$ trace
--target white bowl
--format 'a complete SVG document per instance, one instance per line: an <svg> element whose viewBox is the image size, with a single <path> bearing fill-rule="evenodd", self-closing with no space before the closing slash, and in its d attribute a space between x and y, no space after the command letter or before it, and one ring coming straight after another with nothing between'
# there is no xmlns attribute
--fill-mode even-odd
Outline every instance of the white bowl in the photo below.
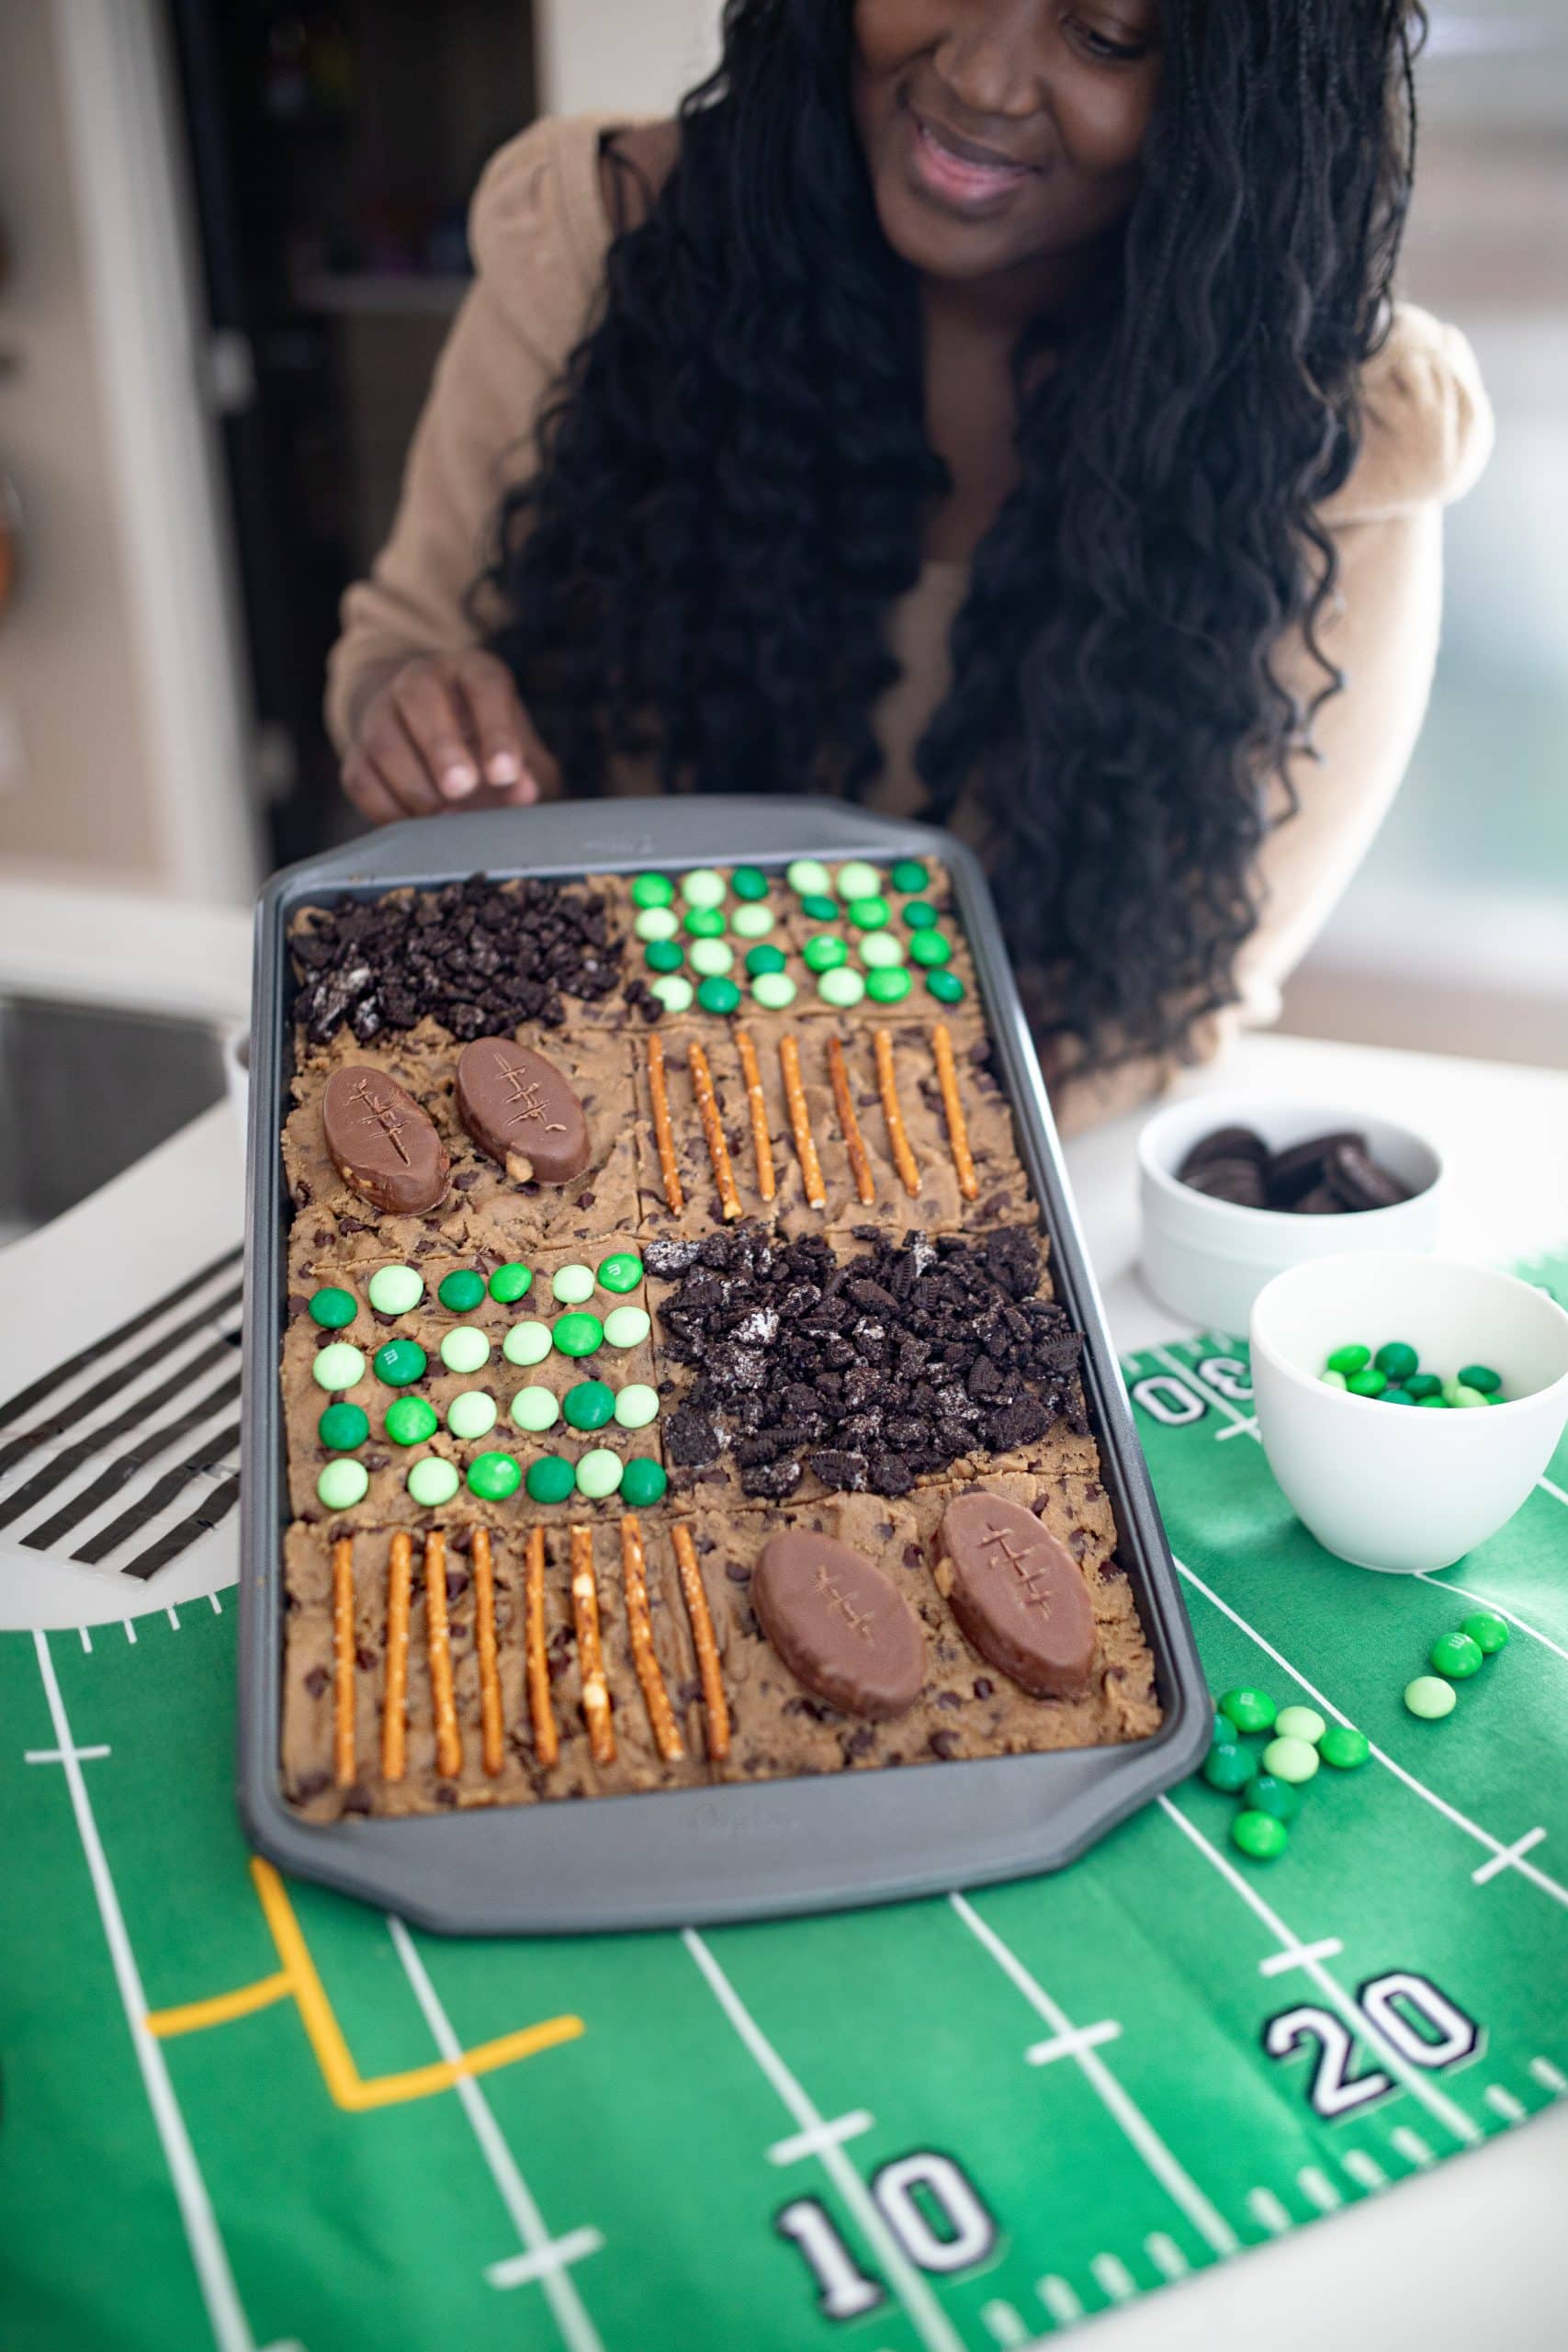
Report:
<svg viewBox="0 0 1568 2352"><path fill-rule="evenodd" d="M1138 1139L1142 1232L1141 1268L1149 1289L1170 1311L1196 1326L1231 1334L1243 1332L1254 1300L1266 1283L1287 1267L1349 1250L1436 1248L1443 1206L1443 1162L1432 1145L1414 1131L1356 1109L1247 1095L1206 1093L1165 1109L1145 1122ZM1365 1135L1371 1156L1412 1188L1412 1198L1383 1209L1322 1216L1250 1209L1213 1198L1179 1181L1177 1171L1193 1144L1215 1130L1231 1125L1250 1126L1275 1151L1322 1134L1352 1130Z"/></svg>
<svg viewBox="0 0 1568 2352"><path fill-rule="evenodd" d="M1414 1252L1349 1253L1293 1268L1270 1281L1253 1305L1250 1328L1253 1385L1259 1432L1273 1475L1301 1519L1324 1547L1354 1566L1416 1574L1446 1567L1496 1532L1522 1505L1547 1467L1568 1422L1568 1316L1543 1289L1492 1269ZM1508 1402L1490 1408L1438 1411L1383 1405L1324 1384L1321 1374L1327 1354L1347 1344L1378 1347L1396 1339L1415 1346L1424 1369L1448 1375L1468 1363L1485 1363L1500 1372Z"/></svg>

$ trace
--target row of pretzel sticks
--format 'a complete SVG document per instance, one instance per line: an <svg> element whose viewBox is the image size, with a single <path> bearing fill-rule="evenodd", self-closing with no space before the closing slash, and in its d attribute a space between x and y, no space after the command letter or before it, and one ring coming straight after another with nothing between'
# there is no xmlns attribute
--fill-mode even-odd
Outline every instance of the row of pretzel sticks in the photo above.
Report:
<svg viewBox="0 0 1568 2352"><path fill-rule="evenodd" d="M383 1779L394 1783L406 1778L410 1634L413 1598L413 1537L401 1530L391 1537L388 1573L380 1767ZM463 1746L456 1702L445 1535L438 1530L426 1534L423 1548L426 1644L437 1772L446 1780L462 1770ZM592 1757L604 1764L616 1758L613 1709L604 1661L591 1526L570 1528L572 1619L579 1657L582 1710ZM655 1744L666 1761L679 1761L686 1754L655 1649L641 1523L630 1513L621 1521L622 1567L629 1642ZM353 1538L335 1540L332 1552L333 1647L333 1774L339 1788L356 1781L355 1674L357 1652ZM471 1538L476 1656L479 1681L481 1759L487 1776L498 1776L504 1763L504 1715L500 1673L494 1556L490 1532L478 1528ZM559 1759L559 1738L551 1693L545 1613L545 1530L536 1524L529 1532L525 1554L524 1617L525 1679L536 1758L547 1770ZM671 1541L698 1665L709 1757L719 1760L728 1752L730 1725L711 1611L688 1530L677 1527Z"/></svg>
<svg viewBox="0 0 1568 2352"><path fill-rule="evenodd" d="M705 1047L694 1038L687 1048L693 1089L726 1223L744 1213ZM806 1095L797 1038L786 1034L778 1045L787 1117L808 1204L822 1209L828 1198ZM950 1033L944 1023L936 1023L929 1034L959 1189L965 1200L977 1198L978 1188ZM919 1196L922 1180L906 1128L897 1091L892 1033L879 1026L873 1039L879 1094L893 1162L909 1197ZM827 1046L829 1083L857 1195L863 1206L874 1204L874 1183L852 1095L842 1041L831 1035ZM648 1067L653 1127L666 1203L678 1215L685 1205L670 1110L667 1065L661 1039L655 1034L648 1040ZM744 1028L737 1030L737 1045L745 1085L759 1197L768 1203L776 1196L776 1169L755 1041Z"/></svg>

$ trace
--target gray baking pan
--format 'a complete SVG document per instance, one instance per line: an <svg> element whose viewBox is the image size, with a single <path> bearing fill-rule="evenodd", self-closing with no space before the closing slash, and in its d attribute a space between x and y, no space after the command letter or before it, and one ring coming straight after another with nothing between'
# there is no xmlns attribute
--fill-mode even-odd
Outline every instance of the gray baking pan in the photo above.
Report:
<svg viewBox="0 0 1568 2352"><path fill-rule="evenodd" d="M239 1765L241 1815L256 1848L288 1871L375 1902L426 1928L456 1933L557 1933L713 1923L892 1901L1057 1869L1197 1765L1210 1739L1212 1705L1077 1226L1049 1107L982 870L971 853L944 833L825 800L706 797L573 804L410 822L278 875L261 896L257 921L251 1073L242 1524ZM1026 1163L1051 1236L1055 1288L1087 1340L1082 1374L1125 1566L1155 1658L1165 1720L1156 1736L1125 1746L389 1820L357 1817L309 1826L290 1813L281 1794L282 1539L288 1513L277 1368L284 1319L288 1206L277 1140L292 1065L292 978L286 940L295 910L326 898L459 880L472 874L570 878L588 873L746 863L776 868L795 857L940 858L951 873Z"/></svg>

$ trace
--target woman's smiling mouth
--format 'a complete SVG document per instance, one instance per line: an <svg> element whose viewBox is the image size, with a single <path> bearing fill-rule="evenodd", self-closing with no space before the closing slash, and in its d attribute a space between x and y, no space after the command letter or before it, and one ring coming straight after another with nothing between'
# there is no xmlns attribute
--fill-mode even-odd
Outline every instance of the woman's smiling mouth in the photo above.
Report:
<svg viewBox="0 0 1568 2352"><path fill-rule="evenodd" d="M1037 175L1037 166L1011 161L998 152L970 141L912 107L908 109L913 172L917 187L947 208L971 213L984 211L1005 200L1022 184Z"/></svg>

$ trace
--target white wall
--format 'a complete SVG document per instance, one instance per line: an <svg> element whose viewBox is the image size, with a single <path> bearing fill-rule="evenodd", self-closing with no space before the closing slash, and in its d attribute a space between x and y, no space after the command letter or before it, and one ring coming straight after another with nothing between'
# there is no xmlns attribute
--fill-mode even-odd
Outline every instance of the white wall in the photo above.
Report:
<svg viewBox="0 0 1568 2352"><path fill-rule="evenodd" d="M540 110L558 114L625 110L629 114L668 114L681 95L708 70L716 55L719 0L535 0L540 51Z"/></svg>

